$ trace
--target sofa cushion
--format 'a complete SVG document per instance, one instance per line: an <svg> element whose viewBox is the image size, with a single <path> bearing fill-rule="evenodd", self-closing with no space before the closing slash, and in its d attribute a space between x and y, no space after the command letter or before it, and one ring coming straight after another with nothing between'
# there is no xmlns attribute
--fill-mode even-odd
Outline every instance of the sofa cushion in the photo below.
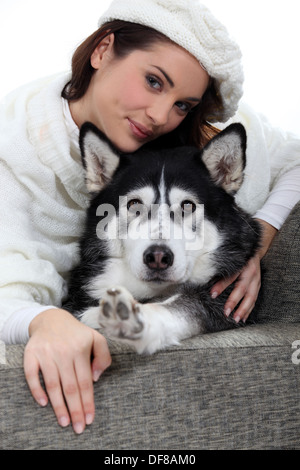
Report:
<svg viewBox="0 0 300 470"><path fill-rule="evenodd" d="M42 409L34 401L30 394L24 378L22 359L23 346L7 346L0 365L0 449L94 449L106 451L109 456L113 450L137 450L160 451L215 449L300 449L300 366L292 362L292 343L300 338L300 325L254 325L236 330L195 337L184 342L179 346L158 353L153 356L139 356L126 348L111 344L113 363L95 386L96 416L94 423L80 436L75 435L71 427L63 429L58 426L51 406Z"/></svg>

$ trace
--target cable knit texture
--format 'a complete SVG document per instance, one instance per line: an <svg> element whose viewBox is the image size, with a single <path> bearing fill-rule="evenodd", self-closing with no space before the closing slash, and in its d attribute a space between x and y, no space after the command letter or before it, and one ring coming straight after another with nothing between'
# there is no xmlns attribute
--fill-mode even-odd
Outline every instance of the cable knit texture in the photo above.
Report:
<svg viewBox="0 0 300 470"><path fill-rule="evenodd" d="M99 27L107 22L117 19L145 25L157 30L188 51L198 60L208 73L214 79L223 104L223 109L219 110L210 120L214 122L225 122L234 115L238 108L238 104L242 96L244 76L241 61L241 52L238 46L229 35L226 29L212 14L207 7L195 0L114 0L106 12L99 20Z"/></svg>
<svg viewBox="0 0 300 470"><path fill-rule="evenodd" d="M62 107L61 91L67 80L65 75L43 80L25 86L8 96L0 108L0 211L1 229L0 252L0 332L8 316L21 309L47 305L60 306L62 298L66 293L66 276L77 260L77 242L80 235L88 200L80 158L76 161L70 157L70 144L63 116Z"/></svg>

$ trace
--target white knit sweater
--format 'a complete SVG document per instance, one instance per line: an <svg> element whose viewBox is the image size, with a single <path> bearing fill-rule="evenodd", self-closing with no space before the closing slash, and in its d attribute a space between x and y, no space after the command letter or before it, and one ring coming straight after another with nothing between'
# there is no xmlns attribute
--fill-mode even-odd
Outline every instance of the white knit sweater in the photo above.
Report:
<svg viewBox="0 0 300 470"><path fill-rule="evenodd" d="M77 249L77 242L80 235L88 200L79 153L76 160L70 156L70 141L63 115L60 93L66 81L65 75L36 82L24 87L6 98L0 112L0 219L1 223L0 234L0 332L9 318L16 312L27 309L37 313L45 306L60 306L62 298L66 293L66 275L78 260Z"/></svg>
<svg viewBox="0 0 300 470"><path fill-rule="evenodd" d="M69 77L64 74L37 81L25 86L8 96L1 105L0 114L0 310L0 338L8 342L25 342L28 338L28 325L33 317L50 306L59 307L67 291L66 284L67 274L78 261L78 241L81 231L89 198L85 186L78 147L72 143L72 127L64 115L61 92ZM278 229L293 206L300 198L299 181L300 139L273 129L259 116L246 106L242 106L234 121L240 121L246 126L248 134L247 166L245 181L237 196L238 203L253 215L264 206L273 187L277 188L291 169L299 175L296 179L297 195L285 205L285 214L278 223Z"/></svg>

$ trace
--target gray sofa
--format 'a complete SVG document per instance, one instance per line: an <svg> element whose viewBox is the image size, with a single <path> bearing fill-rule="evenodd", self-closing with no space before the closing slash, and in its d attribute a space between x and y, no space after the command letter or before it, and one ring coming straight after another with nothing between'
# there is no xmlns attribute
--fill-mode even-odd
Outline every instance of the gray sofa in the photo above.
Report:
<svg viewBox="0 0 300 470"><path fill-rule="evenodd" d="M95 422L80 436L75 435L71 428L62 429L58 425L51 407L41 409L32 399L24 378L22 362L24 346L0 346L0 449L87 449L114 451L136 450L161 451L180 451L242 449L300 449L300 366L297 353L292 347L294 341L300 341L300 204L292 213L263 263L263 284L259 304L256 309L256 323L241 329L196 337L184 342L179 346L158 353L151 357L138 356L125 347L111 344L113 363L95 386L96 414Z"/></svg>

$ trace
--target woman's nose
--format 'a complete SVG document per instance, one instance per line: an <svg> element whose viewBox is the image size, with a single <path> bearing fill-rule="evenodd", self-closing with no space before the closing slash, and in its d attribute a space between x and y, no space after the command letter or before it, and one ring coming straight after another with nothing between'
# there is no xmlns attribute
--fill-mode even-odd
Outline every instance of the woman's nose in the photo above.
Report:
<svg viewBox="0 0 300 470"><path fill-rule="evenodd" d="M169 120L170 114L172 108L169 104L165 103L161 103L156 102L149 106L147 110L147 114L155 126L162 126L167 124Z"/></svg>

